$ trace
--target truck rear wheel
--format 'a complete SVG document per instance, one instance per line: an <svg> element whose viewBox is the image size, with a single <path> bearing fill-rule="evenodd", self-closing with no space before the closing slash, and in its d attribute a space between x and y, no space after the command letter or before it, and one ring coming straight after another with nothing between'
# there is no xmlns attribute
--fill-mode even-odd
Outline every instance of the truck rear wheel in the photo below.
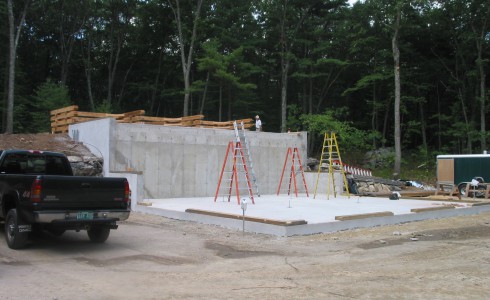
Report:
<svg viewBox="0 0 490 300"><path fill-rule="evenodd" d="M19 249L23 248L26 244L28 239L28 232L26 231L21 232L19 229L20 225L23 225L19 217L16 208L9 210L6 217L5 224L5 234L7 243L10 249Z"/></svg>
<svg viewBox="0 0 490 300"><path fill-rule="evenodd" d="M102 243L106 241L109 236L110 232L110 228L106 227L93 227L89 229L88 228L87 233L91 241L95 243Z"/></svg>

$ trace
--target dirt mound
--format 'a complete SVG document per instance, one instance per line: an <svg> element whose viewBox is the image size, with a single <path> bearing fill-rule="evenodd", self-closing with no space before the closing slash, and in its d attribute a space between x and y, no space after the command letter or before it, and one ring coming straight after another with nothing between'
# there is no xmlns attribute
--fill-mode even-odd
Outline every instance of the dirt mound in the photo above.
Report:
<svg viewBox="0 0 490 300"><path fill-rule="evenodd" d="M54 151L63 153L68 156L94 156L83 144L74 141L66 134L56 134L42 133L40 134L0 134L0 150L16 149L29 150Z"/></svg>

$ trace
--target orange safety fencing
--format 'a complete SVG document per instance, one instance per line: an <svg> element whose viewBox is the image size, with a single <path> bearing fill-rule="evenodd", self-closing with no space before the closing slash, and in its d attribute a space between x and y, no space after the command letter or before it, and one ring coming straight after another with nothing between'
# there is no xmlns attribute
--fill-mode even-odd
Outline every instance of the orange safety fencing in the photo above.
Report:
<svg viewBox="0 0 490 300"><path fill-rule="evenodd" d="M177 118L155 117L145 116L145 110L139 110L118 114L101 113L78 111L78 106L76 105L66 107L50 111L51 119L51 133L67 133L69 124L70 125L103 118L113 118L120 123L134 123L173 126L195 127L206 128L234 129L233 124L234 121L220 122L210 121L204 121L204 115L196 115ZM238 123L243 122L246 129L253 127L253 119L248 119L236 120Z"/></svg>

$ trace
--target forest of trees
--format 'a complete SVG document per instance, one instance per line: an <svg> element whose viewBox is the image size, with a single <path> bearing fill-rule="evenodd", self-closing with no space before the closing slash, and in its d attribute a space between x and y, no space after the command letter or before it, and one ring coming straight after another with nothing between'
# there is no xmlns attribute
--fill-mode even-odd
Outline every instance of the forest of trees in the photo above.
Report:
<svg viewBox="0 0 490 300"><path fill-rule="evenodd" d="M486 0L364 0L350 6L346 0L12 0L0 1L0 13L4 22L0 23L0 54L2 132L15 133L49 131L49 110L73 104L87 111L121 112L144 109L149 116L177 117L202 113L207 120L223 121L261 116L265 131L307 130L313 133L336 131L348 147L364 150L388 147L454 153L478 153L487 148L488 74L490 54L490 2Z"/></svg>

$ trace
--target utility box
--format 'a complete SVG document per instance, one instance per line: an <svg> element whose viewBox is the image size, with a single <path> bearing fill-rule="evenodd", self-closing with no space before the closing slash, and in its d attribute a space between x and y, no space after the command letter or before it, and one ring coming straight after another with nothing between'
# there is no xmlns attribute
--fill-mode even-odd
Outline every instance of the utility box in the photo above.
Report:
<svg viewBox="0 0 490 300"><path fill-rule="evenodd" d="M453 184L456 186L464 182L469 182L476 177L482 177L486 182L490 182L490 155L486 154L476 154L472 155L437 155L437 179L438 183Z"/></svg>

